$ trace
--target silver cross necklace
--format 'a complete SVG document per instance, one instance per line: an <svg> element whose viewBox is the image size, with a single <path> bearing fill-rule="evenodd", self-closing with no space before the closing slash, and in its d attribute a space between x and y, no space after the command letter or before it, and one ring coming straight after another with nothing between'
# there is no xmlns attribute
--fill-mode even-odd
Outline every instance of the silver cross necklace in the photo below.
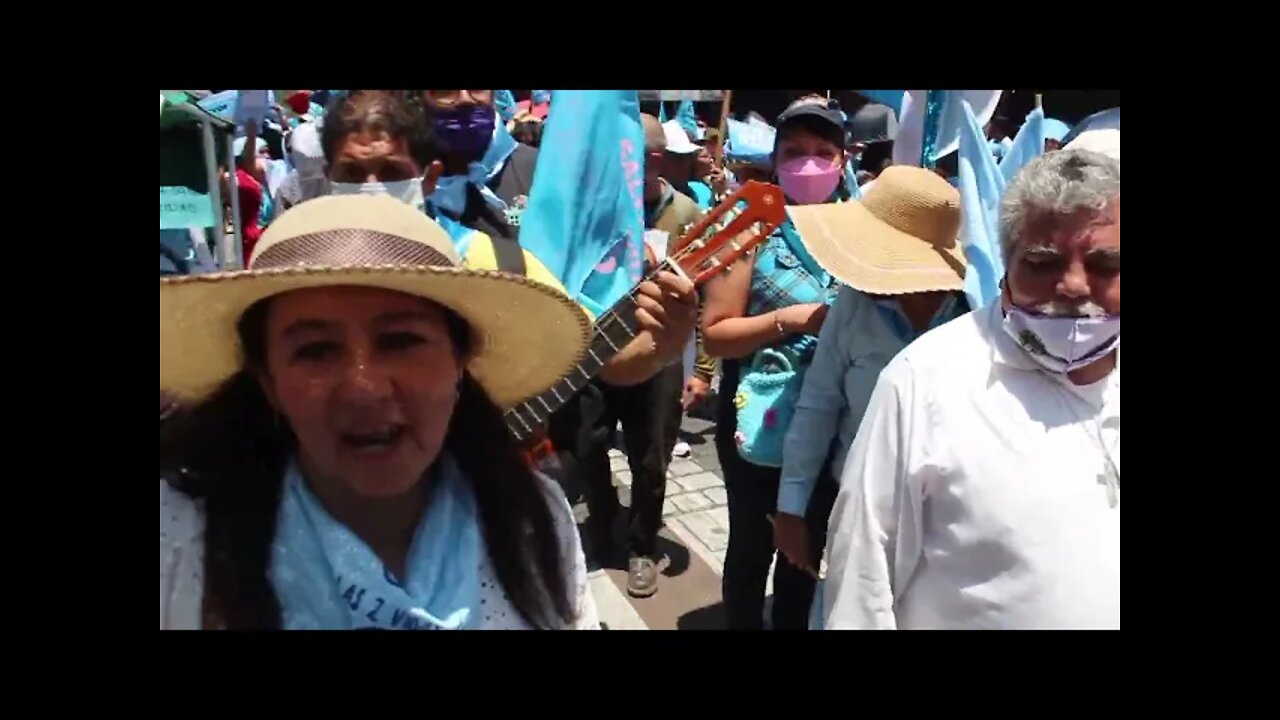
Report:
<svg viewBox="0 0 1280 720"><path fill-rule="evenodd" d="M1095 418L1087 420L1080 415L1073 406L1072 398L1063 396L1071 394L1064 388L1056 386L1059 401L1065 405L1069 413L1076 419L1078 424L1088 437L1101 450L1105 463L1104 469L1097 477L1097 483L1105 488L1109 507L1113 509L1118 507L1120 500L1120 474L1119 469L1112 456L1112 452L1104 440L1100 421Z"/></svg>

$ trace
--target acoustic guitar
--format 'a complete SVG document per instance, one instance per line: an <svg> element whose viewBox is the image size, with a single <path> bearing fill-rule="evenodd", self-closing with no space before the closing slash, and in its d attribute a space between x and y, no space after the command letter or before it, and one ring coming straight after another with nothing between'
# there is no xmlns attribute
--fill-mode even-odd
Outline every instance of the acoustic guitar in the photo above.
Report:
<svg viewBox="0 0 1280 720"><path fill-rule="evenodd" d="M782 191L774 185L752 181L745 184L710 211L677 240L672 251L646 279L664 270L691 280L695 287L726 270L768 236L785 220L785 201ZM546 434L546 425L552 414L570 400L598 374L607 362L637 335L635 287L599 317L594 325L590 343L582 359L572 371L541 393L506 411L505 419L510 432L523 447L526 459L532 467L550 470L554 464L554 448Z"/></svg>

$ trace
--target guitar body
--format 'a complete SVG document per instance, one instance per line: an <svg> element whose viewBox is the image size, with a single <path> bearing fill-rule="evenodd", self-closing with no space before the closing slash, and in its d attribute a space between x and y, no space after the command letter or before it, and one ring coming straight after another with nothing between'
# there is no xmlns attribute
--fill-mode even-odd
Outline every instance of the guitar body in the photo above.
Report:
<svg viewBox="0 0 1280 720"><path fill-rule="evenodd" d="M785 219L785 198L777 186L752 181L745 184L708 213L671 246L673 251L659 266L656 272L665 270L687 278L697 287L728 268L772 233ZM546 430L551 415L571 399L596 376L607 362L636 336L635 308L635 287L598 319L593 328L592 339L583 358L572 372L538 395L511 408L505 415L508 428L523 448L524 457L531 466L561 480L555 448Z"/></svg>

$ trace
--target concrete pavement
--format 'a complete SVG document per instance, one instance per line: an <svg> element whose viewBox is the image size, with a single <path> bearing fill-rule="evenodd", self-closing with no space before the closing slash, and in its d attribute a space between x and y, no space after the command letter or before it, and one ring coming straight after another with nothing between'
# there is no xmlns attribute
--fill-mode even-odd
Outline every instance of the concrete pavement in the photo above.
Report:
<svg viewBox="0 0 1280 720"><path fill-rule="evenodd" d="M608 629L723 629L720 581L729 534L728 510L723 478L713 442L714 422L686 416L682 424L681 440L690 443L691 457L673 460L668 467L663 529L660 534L659 548L664 557L659 566L662 572L658 592L650 598L636 599L626 595L626 568L603 568L592 573L592 588L602 621ZM630 506L631 474L625 455L618 449L610 450L611 470L622 504ZM588 514L584 503L574 508L580 523Z"/></svg>

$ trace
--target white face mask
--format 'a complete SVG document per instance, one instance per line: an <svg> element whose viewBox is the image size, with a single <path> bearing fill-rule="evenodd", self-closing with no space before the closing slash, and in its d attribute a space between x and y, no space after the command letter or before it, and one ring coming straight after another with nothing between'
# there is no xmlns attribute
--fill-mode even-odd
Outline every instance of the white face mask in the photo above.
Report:
<svg viewBox="0 0 1280 720"><path fill-rule="evenodd" d="M1052 316L1029 312L1013 306L1005 314L1002 329L1040 365L1051 372L1062 374L1090 365L1108 354L1118 346L1120 339L1120 316L1074 317Z"/></svg>
<svg viewBox="0 0 1280 720"><path fill-rule="evenodd" d="M426 206L422 190L423 177L418 177L407 180L389 182L355 183L331 183L331 195L351 195L355 194L376 195L388 195L396 198L420 210Z"/></svg>

